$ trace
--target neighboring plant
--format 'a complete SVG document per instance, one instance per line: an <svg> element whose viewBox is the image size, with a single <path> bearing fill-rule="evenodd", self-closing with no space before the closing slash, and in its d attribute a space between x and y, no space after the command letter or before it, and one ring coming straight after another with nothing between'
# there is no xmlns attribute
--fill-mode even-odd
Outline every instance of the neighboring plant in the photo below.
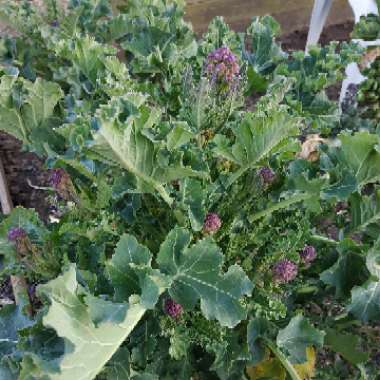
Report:
<svg viewBox="0 0 380 380"><path fill-rule="evenodd" d="M65 9L55 0L46 0L43 9L35 7L28 1L10 1L0 7L0 13L15 31L1 40L0 61L0 129L18 137L26 148L42 157L51 176L45 191L55 210L49 222L43 223L34 211L18 207L0 223L1 275L23 275L30 285L31 305L4 305L0 310L0 377L11 380L74 379L262 379L357 378L379 373L369 358L377 343L366 339L380 316L380 274L378 270L380 207L378 182L380 178L379 134L354 129L336 133L340 118L336 101L325 98L325 90L342 78L344 65L359 56L357 48L346 44L311 49L309 57L298 51L287 57L275 40L280 28L271 17L255 18L245 34L237 35L218 17L198 41L189 24L183 21L184 3L173 0L128 1L115 16L106 0L71 0ZM325 138L313 135L312 158L304 152L303 136L309 128L324 132ZM245 108L245 102L253 92L262 94L253 107ZM323 366L322 355L332 357L335 366Z"/></svg>
<svg viewBox="0 0 380 380"><path fill-rule="evenodd" d="M368 69L364 70L364 74L367 78L360 86L358 92L357 99L362 112L363 117L369 119L376 121L377 123L380 122L380 82L379 78L380 66L380 57L377 57Z"/></svg>

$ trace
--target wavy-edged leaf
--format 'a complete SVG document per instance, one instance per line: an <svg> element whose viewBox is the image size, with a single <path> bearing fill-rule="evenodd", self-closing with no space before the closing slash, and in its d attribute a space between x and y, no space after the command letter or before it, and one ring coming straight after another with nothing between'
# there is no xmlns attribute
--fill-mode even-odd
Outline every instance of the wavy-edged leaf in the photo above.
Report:
<svg viewBox="0 0 380 380"><path fill-rule="evenodd" d="M17 350L17 345L19 341L19 337L18 332L25 328L30 326L34 323L30 318L23 314L20 307L13 304L9 305L4 305L0 310L0 379L3 364L2 362L6 360L8 356L13 355Z"/></svg>
<svg viewBox="0 0 380 380"><path fill-rule="evenodd" d="M350 227L351 230L366 232L365 231L373 226L377 232L379 227L380 217L380 203L379 192L371 196L360 196L357 192L350 197L351 222Z"/></svg>
<svg viewBox="0 0 380 380"><path fill-rule="evenodd" d="M206 238L189 247L191 235L187 229L175 228L168 235L161 247L157 260L160 266L160 270L172 278L169 292L173 299L186 308L193 308L199 299L201 300L201 310L207 319L217 319L222 326L233 327L246 317L246 311L242 303L242 296L252 294L252 284L241 268L236 265L230 267L226 273L221 273L223 262L223 256L220 249L211 238Z"/></svg>
<svg viewBox="0 0 380 380"><path fill-rule="evenodd" d="M97 113L101 126L95 134L95 144L90 149L108 162L119 165L136 176L140 183L139 189L146 192L156 190L169 205L173 202L163 185L171 181L193 176L203 176L203 174L195 171L191 168L182 165L182 153L178 151L174 152L168 152L165 141L156 141L148 136L143 130L151 127L160 120L160 111L143 105L146 99L138 94L117 98L113 98L108 105L101 107Z"/></svg>
<svg viewBox="0 0 380 380"><path fill-rule="evenodd" d="M377 321L380 317L380 282L371 282L361 287L355 287L352 291L352 297L350 305L348 307L348 311L354 315L358 319L365 323L372 321Z"/></svg>
<svg viewBox="0 0 380 380"><path fill-rule="evenodd" d="M326 332L325 343L330 349L340 354L345 359L351 363L355 365L367 361L369 354L363 351L358 345L359 341L359 337L355 335L347 333L341 333L337 331L329 328Z"/></svg>
<svg viewBox="0 0 380 380"><path fill-rule="evenodd" d="M261 116L247 115L240 125L232 130L236 138L234 143L230 148L227 138L221 135L217 135L214 140L216 147L214 150L216 154L234 162L239 168L236 172L232 174L229 182L232 183L246 171L253 168L257 167L259 163L270 155L276 152L276 148L281 147L284 141L295 135L298 130L298 121L283 110L271 112L269 115Z"/></svg>
<svg viewBox="0 0 380 380"><path fill-rule="evenodd" d="M380 238L368 253L366 263L368 269L372 277L367 283L360 287L355 287L352 291L351 302L348 306L347 310L357 318L363 322L375 321L380 318Z"/></svg>
<svg viewBox="0 0 380 380"><path fill-rule="evenodd" d="M339 258L335 264L321 273L320 278L324 283L335 288L336 297L344 297L349 296L351 289L356 285L360 285L365 281L368 276L368 273L365 266L365 258L360 253L355 251L353 246L351 249L339 249Z"/></svg>
<svg viewBox="0 0 380 380"><path fill-rule="evenodd" d="M252 48L252 53L247 51L244 52L244 58L246 58L253 69L256 73L261 75L270 73L275 68L277 63L285 59L286 55L282 50L280 46L275 39L280 33L280 25L270 16L266 16L262 17L254 17L251 23L247 30L247 37L251 40Z"/></svg>
<svg viewBox="0 0 380 380"><path fill-rule="evenodd" d="M52 125L54 109L59 101L63 96L63 92L58 84L38 78L34 83L24 80L19 79L18 81L23 87L27 94L25 97L16 99L13 92L16 82L15 77L2 76L0 86L3 91L0 100L0 129L14 136L19 139L31 149L37 153L42 155L45 151L43 147L44 143L57 144L57 137L53 131L54 123Z"/></svg>
<svg viewBox="0 0 380 380"><path fill-rule="evenodd" d="M163 288L167 286L164 277L157 271L153 271L150 267L152 257L148 248L138 243L135 237L124 233L117 244L113 258L107 262L107 271L111 282L115 290L115 300L118 302L126 301L132 294L141 294L140 303L147 308L153 308L156 303ZM156 286L160 283L160 287Z"/></svg>
<svg viewBox="0 0 380 380"><path fill-rule="evenodd" d="M59 336L65 340L65 353L59 361L60 373L49 373L49 379L69 380L73 379L92 380L102 370L104 366L111 358L131 332L145 313L146 309L142 304L138 296L130 297L129 302L117 303L92 296L85 291L78 283L76 277L76 269L73 264L64 274L44 285L39 287L39 292L50 300L50 306L47 313L43 318L44 325L54 329Z"/></svg>
<svg viewBox="0 0 380 380"><path fill-rule="evenodd" d="M252 357L251 360L253 364L257 364L261 362L265 359L265 355L267 351L265 340L271 340L276 331L274 325L269 321L262 317L258 317L250 321L247 328L247 340L250 352Z"/></svg>
<svg viewBox="0 0 380 380"><path fill-rule="evenodd" d="M184 204L187 209L188 216L191 224L192 229L195 231L199 231L202 229L206 214L205 202L206 196L206 192L203 188L201 182L191 178L189 179L185 179L181 187L182 200Z"/></svg>
<svg viewBox="0 0 380 380"><path fill-rule="evenodd" d="M327 169L338 179L323 191L322 196L326 198L335 198L343 200L348 198L351 194L362 189L362 187L369 183L373 183L380 179L380 153L378 150L379 136L375 134L371 134L366 131L362 131L352 135L348 133L343 133L339 135L340 145L330 150L330 155L334 163L333 167Z"/></svg>
<svg viewBox="0 0 380 380"><path fill-rule="evenodd" d="M284 329L280 330L277 336L277 344L279 348L284 350L289 356L290 362L296 364L304 364L307 360L306 351L308 347L322 347L324 340L324 333L320 331L311 325L308 320L301 315L294 316L289 323Z"/></svg>

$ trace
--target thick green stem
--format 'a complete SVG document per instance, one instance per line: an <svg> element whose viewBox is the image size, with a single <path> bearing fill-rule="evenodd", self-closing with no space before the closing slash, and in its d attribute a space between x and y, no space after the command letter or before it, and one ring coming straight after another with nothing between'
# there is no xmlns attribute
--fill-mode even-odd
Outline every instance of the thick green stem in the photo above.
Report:
<svg viewBox="0 0 380 380"><path fill-rule="evenodd" d="M285 356L276 346L272 341L266 340L266 343L268 347L281 363L284 367L288 373L292 380L302 380L301 378L294 367Z"/></svg>
<svg viewBox="0 0 380 380"><path fill-rule="evenodd" d="M250 217L249 220L251 223L256 221L264 217L269 215L278 210L286 208L293 204L309 199L312 196L309 194L297 194L290 198L279 202L266 209L255 214Z"/></svg>
<svg viewBox="0 0 380 380"><path fill-rule="evenodd" d="M226 187L227 189L236 181L250 168L246 167L242 167L232 174L228 180Z"/></svg>
<svg viewBox="0 0 380 380"><path fill-rule="evenodd" d="M170 206L168 207L172 207L173 201L173 200L162 185L158 185L160 186L155 186L156 189L165 202Z"/></svg>
<svg viewBox="0 0 380 380"><path fill-rule="evenodd" d="M312 240L321 242L332 245L338 245L339 243L339 242L321 235L312 235L311 238Z"/></svg>

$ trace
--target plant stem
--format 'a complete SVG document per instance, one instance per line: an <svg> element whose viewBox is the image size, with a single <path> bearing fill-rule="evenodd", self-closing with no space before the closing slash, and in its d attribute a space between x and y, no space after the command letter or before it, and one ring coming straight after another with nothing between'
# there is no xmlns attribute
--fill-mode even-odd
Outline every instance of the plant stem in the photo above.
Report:
<svg viewBox="0 0 380 380"><path fill-rule="evenodd" d="M266 343L268 347L281 363L284 367L290 376L292 380L302 380L300 376L298 374L294 367L285 356L276 346L272 341L266 340Z"/></svg>
<svg viewBox="0 0 380 380"><path fill-rule="evenodd" d="M316 235L312 235L311 238L312 240L322 242L333 245L338 245L339 243L339 242L324 236L318 235L314 234Z"/></svg>
<svg viewBox="0 0 380 380"><path fill-rule="evenodd" d="M155 186L156 189L165 202L171 207L173 203L173 200L162 185L157 185L159 186Z"/></svg>
<svg viewBox="0 0 380 380"><path fill-rule="evenodd" d="M271 206L264 210L252 215L249 219L250 223L257 221L257 220L269 215L278 210L286 208L293 204L309 199L312 196L309 194L297 194L290 198L283 201L281 201Z"/></svg>

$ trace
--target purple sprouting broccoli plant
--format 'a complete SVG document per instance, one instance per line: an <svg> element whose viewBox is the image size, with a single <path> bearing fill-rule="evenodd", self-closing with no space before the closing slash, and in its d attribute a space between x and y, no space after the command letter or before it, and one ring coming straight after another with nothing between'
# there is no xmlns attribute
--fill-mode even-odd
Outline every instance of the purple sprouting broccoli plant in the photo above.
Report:
<svg viewBox="0 0 380 380"><path fill-rule="evenodd" d="M23 228L19 227L13 227L8 230L7 236L8 240L14 243L15 243L16 250L19 254L24 255L31 251L32 247L32 246L26 231Z"/></svg>
<svg viewBox="0 0 380 380"><path fill-rule="evenodd" d="M7 236L8 240L12 242L16 242L26 238L27 237L27 233L23 228L19 227L11 227L8 231Z"/></svg>
<svg viewBox="0 0 380 380"><path fill-rule="evenodd" d="M221 85L225 85L229 88L234 87L240 75L240 68L238 63L237 58L231 51L228 47L224 46L215 50L208 55L205 66L205 71L207 76L211 81Z"/></svg>
<svg viewBox="0 0 380 380"><path fill-rule="evenodd" d="M299 253L301 261L303 264L308 265L316 259L317 255L317 253L315 247L310 245L305 245L304 247Z"/></svg>
<svg viewBox="0 0 380 380"><path fill-rule="evenodd" d="M56 190L58 190L60 186L63 179L66 175L65 171L61 168L57 168L59 169L53 169L50 175L49 181L51 186Z"/></svg>
<svg viewBox="0 0 380 380"><path fill-rule="evenodd" d="M217 232L220 228L222 224L220 217L215 213L208 213L206 216L203 226L203 231L206 233L213 233Z"/></svg>
<svg viewBox="0 0 380 380"><path fill-rule="evenodd" d="M273 266L272 271L273 277L276 282L283 283L287 283L291 281L296 277L298 272L298 268L296 264L288 259L284 259L279 261Z"/></svg>
<svg viewBox="0 0 380 380"><path fill-rule="evenodd" d="M57 193L61 198L67 201L72 201L76 202L78 199L72 182L70 177L65 170L61 168L52 169L49 180L50 184Z"/></svg>
<svg viewBox="0 0 380 380"><path fill-rule="evenodd" d="M273 182L275 178L275 174L270 167L262 167L257 172L261 179L263 183L267 185L272 183Z"/></svg>
<svg viewBox="0 0 380 380"><path fill-rule="evenodd" d="M169 315L170 317L175 318L175 319L180 317L183 312L183 310L182 306L174 301L174 300L170 298L165 301L164 308L165 313Z"/></svg>

